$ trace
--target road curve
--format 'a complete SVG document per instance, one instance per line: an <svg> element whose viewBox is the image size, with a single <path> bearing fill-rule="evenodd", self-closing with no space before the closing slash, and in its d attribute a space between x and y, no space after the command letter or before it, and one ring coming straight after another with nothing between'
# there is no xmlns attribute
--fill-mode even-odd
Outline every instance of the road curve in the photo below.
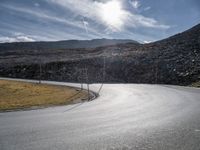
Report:
<svg viewBox="0 0 200 150"><path fill-rule="evenodd" d="M72 105L34 110L0 113L0 150L75 150L79 149L84 150L93 150L97 149L108 150L133 150L200 150L200 89L183 87L160 85L148 85L126 84L105 84L98 98L93 101ZM100 84L96 84L89 86L94 91L98 91ZM64 83L50 82L54 84L65 84ZM77 84L66 84L67 85L80 86Z"/></svg>

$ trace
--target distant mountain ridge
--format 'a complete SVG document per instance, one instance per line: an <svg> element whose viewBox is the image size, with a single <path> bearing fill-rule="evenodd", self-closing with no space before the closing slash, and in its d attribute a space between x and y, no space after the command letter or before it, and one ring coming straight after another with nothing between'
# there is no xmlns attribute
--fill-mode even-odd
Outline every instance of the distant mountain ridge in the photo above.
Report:
<svg viewBox="0 0 200 150"><path fill-rule="evenodd" d="M137 42L132 40L126 39L94 39L92 40L74 40L56 41L48 41L42 42L44 41L38 42L23 42L5 43L0 43L0 50L19 50L36 49L54 50L61 49L67 49L86 48L92 48L106 46L119 44L130 43L139 43Z"/></svg>

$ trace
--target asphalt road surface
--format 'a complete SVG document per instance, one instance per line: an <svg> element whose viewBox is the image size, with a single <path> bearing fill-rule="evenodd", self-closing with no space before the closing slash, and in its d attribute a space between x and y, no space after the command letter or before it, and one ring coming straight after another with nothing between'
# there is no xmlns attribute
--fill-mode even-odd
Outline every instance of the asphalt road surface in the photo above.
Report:
<svg viewBox="0 0 200 150"><path fill-rule="evenodd" d="M107 84L104 85L99 97L95 100L88 102L72 105L25 111L10 112L4 113L0 113L0 150L78 150L129 150L200 150L200 89L173 86L157 85L118 84ZM90 87L93 91L97 91L100 85L95 84ZM80 86L74 83L73 86Z"/></svg>

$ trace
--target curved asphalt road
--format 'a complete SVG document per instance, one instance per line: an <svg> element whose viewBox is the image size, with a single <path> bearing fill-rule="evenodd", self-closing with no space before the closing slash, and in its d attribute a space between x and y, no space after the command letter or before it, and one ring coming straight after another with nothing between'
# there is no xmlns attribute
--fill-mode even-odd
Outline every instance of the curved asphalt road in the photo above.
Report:
<svg viewBox="0 0 200 150"><path fill-rule="evenodd" d="M173 86L151 85L121 84L108 84L103 87L100 96L96 100L79 104L66 106L26 111L11 112L5 113L0 113L0 150L75 150L79 149L84 150L93 150L97 149L108 150L133 150L200 150L200 89ZM97 91L100 85L96 84L91 86L92 91ZM73 86L80 86L74 83Z"/></svg>

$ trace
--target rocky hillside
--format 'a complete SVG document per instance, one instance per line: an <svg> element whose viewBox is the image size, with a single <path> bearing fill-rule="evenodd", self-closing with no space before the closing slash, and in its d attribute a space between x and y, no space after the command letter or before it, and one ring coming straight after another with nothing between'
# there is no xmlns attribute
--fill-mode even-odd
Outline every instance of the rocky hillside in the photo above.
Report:
<svg viewBox="0 0 200 150"><path fill-rule="evenodd" d="M0 51L0 76L8 77L36 79L40 78L47 80L51 80L75 82L87 82L94 83L92 82L123 83L156 83L165 84L188 85L200 81L200 24L184 32L160 41L148 44L140 44L135 42L95 48L81 48L77 49L65 48L62 49L58 48L55 50L39 49L35 50L29 49L18 51L6 50L8 51ZM40 69L39 64L41 64L41 74Z"/></svg>

